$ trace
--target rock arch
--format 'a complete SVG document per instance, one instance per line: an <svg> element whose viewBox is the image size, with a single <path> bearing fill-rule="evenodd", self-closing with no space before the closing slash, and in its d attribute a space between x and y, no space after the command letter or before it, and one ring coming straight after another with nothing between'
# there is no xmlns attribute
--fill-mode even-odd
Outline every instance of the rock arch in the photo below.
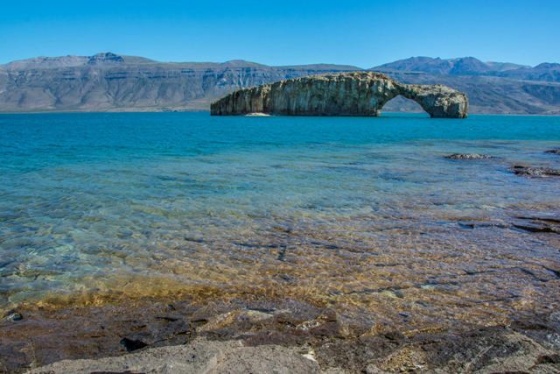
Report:
<svg viewBox="0 0 560 374"><path fill-rule="evenodd" d="M397 95L397 96L387 102L381 109L381 113L390 112L399 112L422 113L429 117L429 116L424 110L416 101L408 99L401 95Z"/></svg>
<svg viewBox="0 0 560 374"><path fill-rule="evenodd" d="M378 116L384 105L398 95L416 101L432 118L463 118L467 117L468 103L466 94L442 85L422 85L402 84L380 73L368 72L354 72L350 73L331 74L297 78L236 91L219 100L211 105L211 115L241 115L253 113L262 113L278 115L325 116Z"/></svg>

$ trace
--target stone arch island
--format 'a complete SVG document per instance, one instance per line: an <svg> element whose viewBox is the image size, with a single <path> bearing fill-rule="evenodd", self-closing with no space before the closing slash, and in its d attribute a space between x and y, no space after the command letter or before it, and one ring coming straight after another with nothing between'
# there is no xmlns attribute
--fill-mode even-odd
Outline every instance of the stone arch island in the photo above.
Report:
<svg viewBox="0 0 560 374"><path fill-rule="evenodd" d="M403 84L396 81L383 74L372 72L349 72L351 73L330 74L296 78L236 91L211 104L211 115L244 115L254 113L262 113L276 115L320 116L378 116L384 105L396 96L401 95L416 102L433 118L467 118L468 100L465 94L443 85L425 85Z"/></svg>

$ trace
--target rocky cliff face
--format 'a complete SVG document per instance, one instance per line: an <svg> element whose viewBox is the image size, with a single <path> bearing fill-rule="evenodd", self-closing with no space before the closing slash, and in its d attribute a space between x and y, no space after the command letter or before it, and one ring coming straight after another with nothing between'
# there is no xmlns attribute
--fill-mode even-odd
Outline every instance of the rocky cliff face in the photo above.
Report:
<svg viewBox="0 0 560 374"><path fill-rule="evenodd" d="M258 112L279 115L310 115L377 116L388 101L400 95L417 102L431 117L442 118L463 118L467 117L468 102L465 94L442 85L422 85L402 84L382 74L371 72L353 72L349 73L330 74L308 77L297 78L237 91L219 100L211 105L211 114L216 115L238 115Z"/></svg>

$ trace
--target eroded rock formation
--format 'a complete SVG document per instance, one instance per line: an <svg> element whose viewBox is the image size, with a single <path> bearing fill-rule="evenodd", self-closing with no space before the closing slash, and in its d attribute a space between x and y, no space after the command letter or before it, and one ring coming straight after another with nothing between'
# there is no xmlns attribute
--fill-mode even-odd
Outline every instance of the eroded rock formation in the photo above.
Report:
<svg viewBox="0 0 560 374"><path fill-rule="evenodd" d="M382 74L373 72L350 72L352 73L329 74L291 79L236 91L210 105L212 115L241 115L253 113L263 113L280 115L327 116L378 116L384 105L393 98L400 95L417 102L432 118L463 118L467 117L468 103L466 94L442 85L424 85L402 84Z"/></svg>

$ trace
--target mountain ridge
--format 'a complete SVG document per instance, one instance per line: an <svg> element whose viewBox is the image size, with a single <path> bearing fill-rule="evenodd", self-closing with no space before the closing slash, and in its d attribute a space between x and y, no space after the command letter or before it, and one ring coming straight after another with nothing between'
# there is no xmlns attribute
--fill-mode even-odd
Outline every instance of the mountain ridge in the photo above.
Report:
<svg viewBox="0 0 560 374"><path fill-rule="evenodd" d="M138 56L128 56L105 52L89 56L38 57L10 62L0 66L0 112L65 111L131 111L208 110L211 102L235 90L292 78L319 74L354 71L379 71L404 83L415 84L444 84L466 93L469 97L471 113L560 114L560 64L544 62L533 67L506 62L484 62L472 57L445 59L422 56L399 60L367 69L354 66L321 63L302 65L271 66L243 60L233 60L222 62L162 62ZM409 101L398 98L386 104L385 111L419 110Z"/></svg>

